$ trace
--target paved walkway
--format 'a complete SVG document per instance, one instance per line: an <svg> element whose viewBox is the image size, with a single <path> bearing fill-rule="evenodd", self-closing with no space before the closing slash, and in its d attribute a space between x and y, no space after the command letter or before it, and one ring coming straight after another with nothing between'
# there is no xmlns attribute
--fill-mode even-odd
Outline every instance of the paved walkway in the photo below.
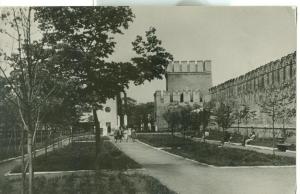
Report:
<svg viewBox="0 0 300 194"><path fill-rule="evenodd" d="M160 180L160 181L171 189L181 194L291 194L295 193L296 183L296 171L295 167L279 167L269 168L265 167L261 168L257 167L227 168L213 168L176 156L170 154L161 150L156 149L150 146L137 142L124 142L116 144L120 149L137 162L141 164L145 169L145 173L150 175Z"/></svg>

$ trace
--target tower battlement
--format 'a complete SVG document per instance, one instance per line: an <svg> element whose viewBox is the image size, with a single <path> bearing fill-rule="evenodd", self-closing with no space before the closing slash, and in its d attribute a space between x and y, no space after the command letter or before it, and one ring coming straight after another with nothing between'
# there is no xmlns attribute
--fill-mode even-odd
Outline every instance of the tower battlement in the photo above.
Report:
<svg viewBox="0 0 300 194"><path fill-rule="evenodd" d="M169 64L167 68L167 72L170 73L177 72L175 73L184 72L211 72L211 60L200 60L194 61L196 60L193 60L189 61L174 61Z"/></svg>
<svg viewBox="0 0 300 194"><path fill-rule="evenodd" d="M158 104L162 104L166 105L173 102L184 103L198 103L200 104L206 100L207 98L208 97L199 90L179 90L175 91L156 91L154 95L154 96L157 106Z"/></svg>

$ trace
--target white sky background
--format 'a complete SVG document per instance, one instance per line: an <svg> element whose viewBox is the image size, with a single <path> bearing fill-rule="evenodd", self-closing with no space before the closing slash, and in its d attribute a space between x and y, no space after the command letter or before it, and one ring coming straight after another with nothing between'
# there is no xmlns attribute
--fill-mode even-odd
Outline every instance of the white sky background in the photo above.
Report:
<svg viewBox="0 0 300 194"><path fill-rule="evenodd" d="M136 35L144 35L144 32L151 26L156 27L158 36L163 42L163 46L173 55L175 60L203 60L208 59L212 60L212 73L213 85L219 84L231 78L236 77L271 61L275 60L296 50L296 29L295 10L290 7L186 7L172 7L164 6L158 7L132 7L136 17L134 21L123 35L117 37L117 44L116 51L112 58L121 61L129 60L134 54L132 50L131 42L134 40ZM128 92L128 96L132 97L141 102L153 101L153 95L156 90L165 90L165 80L155 80L150 83L146 83L142 86L135 87L131 87Z"/></svg>

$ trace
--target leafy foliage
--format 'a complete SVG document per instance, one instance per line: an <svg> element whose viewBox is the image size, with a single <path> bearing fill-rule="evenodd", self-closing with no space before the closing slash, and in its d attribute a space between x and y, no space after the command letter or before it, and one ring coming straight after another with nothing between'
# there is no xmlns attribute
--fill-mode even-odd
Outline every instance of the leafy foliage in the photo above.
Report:
<svg viewBox="0 0 300 194"><path fill-rule="evenodd" d="M127 113L126 113L128 117L128 127L139 129L142 123L144 126L148 126L149 121L152 125L154 122L154 103L152 102L147 102L149 103L132 104L128 103ZM147 129L150 130L152 129Z"/></svg>
<svg viewBox="0 0 300 194"><path fill-rule="evenodd" d="M179 128L179 127L181 123L181 115L180 110L177 104L169 104L165 113L163 113L163 117L166 121L168 123L168 127L171 128L172 132L173 133L175 129Z"/></svg>
<svg viewBox="0 0 300 194"><path fill-rule="evenodd" d="M223 130L224 130L228 129L234 122L234 116L232 108L228 105L223 103L220 103L220 106L217 108L215 113L214 114L216 117L216 121L221 128L222 126Z"/></svg>
<svg viewBox="0 0 300 194"><path fill-rule="evenodd" d="M113 53L116 43L113 35L120 34L129 27L129 23L133 21L134 15L129 7L60 7L54 8L38 7L35 16L39 23L39 27L43 32L43 39L48 45L56 50L55 55L56 61L54 67L55 71L71 78L78 85L77 92L80 94L78 100L89 104L95 106L100 103L104 103L107 98L112 98L129 86L130 80L137 84L141 84L146 80L150 81L155 78L161 78L169 61L172 60L172 56L161 46L161 41L156 37L154 28L150 28L146 33L146 42L140 35L133 43L133 48L137 53L138 56L133 58L131 62L108 62L109 56Z"/></svg>
<svg viewBox="0 0 300 194"><path fill-rule="evenodd" d="M252 120L256 118L256 111L251 111L249 105L244 104L239 107L235 109L233 115L234 113L235 120L237 120L238 127L240 123L243 122L246 124L248 124L249 120Z"/></svg>

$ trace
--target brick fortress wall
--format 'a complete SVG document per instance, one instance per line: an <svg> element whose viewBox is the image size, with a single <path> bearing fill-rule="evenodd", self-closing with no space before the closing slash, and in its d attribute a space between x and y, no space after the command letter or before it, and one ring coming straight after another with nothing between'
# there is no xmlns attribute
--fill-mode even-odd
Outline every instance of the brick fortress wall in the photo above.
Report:
<svg viewBox="0 0 300 194"><path fill-rule="evenodd" d="M240 104L245 104L249 105L250 109L256 111L257 115L257 119L247 125L257 127L271 127L272 123L270 118L266 114L261 112L260 104L264 98L269 98L266 96L265 89L273 85L277 87L284 83L291 85L295 84L296 80L296 52L286 55L280 59L270 62L255 69L247 73L236 78L231 79L225 82L213 87L209 89L210 94L212 99L218 102L222 101L227 102L234 100ZM289 123L285 123L285 127L295 128L296 126L295 118L292 118ZM282 127L282 123L278 122L275 125L275 127ZM242 123L241 126L247 126Z"/></svg>

